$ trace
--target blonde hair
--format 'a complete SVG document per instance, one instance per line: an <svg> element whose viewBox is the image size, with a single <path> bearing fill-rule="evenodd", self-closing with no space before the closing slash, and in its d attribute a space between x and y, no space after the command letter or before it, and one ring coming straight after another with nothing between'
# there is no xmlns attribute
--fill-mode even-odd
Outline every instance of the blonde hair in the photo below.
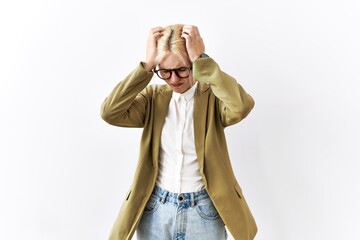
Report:
<svg viewBox="0 0 360 240"><path fill-rule="evenodd" d="M183 24L176 24L174 25L170 25L164 28L163 35L159 39L157 43L157 51L156 64L159 64L169 53L173 53L179 57L183 60L185 64L191 64L186 48L186 43L185 39L181 37L182 34Z"/></svg>

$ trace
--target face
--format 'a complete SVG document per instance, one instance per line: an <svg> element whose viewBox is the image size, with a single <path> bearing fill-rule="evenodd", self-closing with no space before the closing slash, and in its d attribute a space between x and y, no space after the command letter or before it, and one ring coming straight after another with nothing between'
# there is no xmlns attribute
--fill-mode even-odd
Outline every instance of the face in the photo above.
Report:
<svg viewBox="0 0 360 240"><path fill-rule="evenodd" d="M176 75L175 72L172 72L170 79L164 80L173 90L174 91L178 93L183 93L187 91L189 89L195 84L195 80L193 79L192 72L190 72L189 76L185 78L181 78ZM191 64L185 64L183 60L178 56L172 53L169 53L159 64L159 68L162 69L176 69L182 67L191 67Z"/></svg>

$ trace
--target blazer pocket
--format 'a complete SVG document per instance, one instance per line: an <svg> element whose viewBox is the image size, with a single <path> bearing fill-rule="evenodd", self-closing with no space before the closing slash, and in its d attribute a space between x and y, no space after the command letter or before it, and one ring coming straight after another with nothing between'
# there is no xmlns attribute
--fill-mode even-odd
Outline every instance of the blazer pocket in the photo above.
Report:
<svg viewBox="0 0 360 240"><path fill-rule="evenodd" d="M242 190L237 181L236 180L234 187L236 193L239 198L243 198Z"/></svg>

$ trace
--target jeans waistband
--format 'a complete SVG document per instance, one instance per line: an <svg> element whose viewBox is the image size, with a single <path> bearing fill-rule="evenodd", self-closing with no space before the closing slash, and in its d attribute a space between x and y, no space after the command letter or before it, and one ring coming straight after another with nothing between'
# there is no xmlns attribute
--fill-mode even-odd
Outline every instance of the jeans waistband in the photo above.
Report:
<svg viewBox="0 0 360 240"><path fill-rule="evenodd" d="M153 191L152 193L159 198L162 203L169 202L170 202L176 205L180 205L182 203L186 204L186 203L190 204L193 208L197 202L201 200L209 198L209 196L205 188L201 190L196 192L184 193L173 193L161 188L157 186L155 186Z"/></svg>

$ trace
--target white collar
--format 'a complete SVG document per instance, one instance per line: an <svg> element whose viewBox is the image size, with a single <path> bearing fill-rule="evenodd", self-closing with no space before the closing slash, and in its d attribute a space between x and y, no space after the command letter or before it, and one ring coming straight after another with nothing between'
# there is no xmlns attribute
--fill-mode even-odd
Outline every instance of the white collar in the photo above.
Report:
<svg viewBox="0 0 360 240"><path fill-rule="evenodd" d="M198 82L196 81L194 85L189 89L186 92L182 93L173 92L173 98L177 101L179 100L181 96L185 96L184 97L187 102L191 100L194 97L195 93L195 92L197 85Z"/></svg>

